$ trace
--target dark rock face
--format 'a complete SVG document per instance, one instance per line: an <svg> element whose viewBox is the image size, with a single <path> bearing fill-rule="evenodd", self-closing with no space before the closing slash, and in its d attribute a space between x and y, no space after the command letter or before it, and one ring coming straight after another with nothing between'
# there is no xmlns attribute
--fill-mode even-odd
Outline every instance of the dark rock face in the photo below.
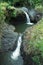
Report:
<svg viewBox="0 0 43 65"><path fill-rule="evenodd" d="M30 9L29 7L29 9L25 7L21 7L20 10L22 11L19 11L19 14L18 12L16 17L11 16L9 23L13 25L16 25L26 23L26 13L25 15L24 10L28 15L30 17L30 21L33 23L37 23L42 17L42 13L39 12L34 9ZM20 14L20 12L21 12L21 13Z"/></svg>
<svg viewBox="0 0 43 65"><path fill-rule="evenodd" d="M39 12L33 9L30 9L28 12L28 13L30 17L31 22L36 23L42 18L42 13Z"/></svg>
<svg viewBox="0 0 43 65"><path fill-rule="evenodd" d="M26 17L24 13L20 13L22 14L19 14L15 17L11 17L10 21L8 22L13 25L24 24L22 23L26 22Z"/></svg>
<svg viewBox="0 0 43 65"><path fill-rule="evenodd" d="M2 51L14 50L16 48L17 44L16 42L18 37L18 33L17 33L13 31L14 29L14 28L10 26L8 27L7 28L3 30L3 33L1 39L1 43L2 47L1 45L2 49L1 51Z"/></svg>
<svg viewBox="0 0 43 65"><path fill-rule="evenodd" d="M34 9L30 8L23 7L20 9L26 12L27 12L28 16L30 17L30 21L33 23L37 23L37 21L39 21L42 17L42 13L41 13L38 11Z"/></svg>
<svg viewBox="0 0 43 65"><path fill-rule="evenodd" d="M41 18L42 16L42 12L41 14L40 12L35 10L35 9L30 8L22 7L22 11L23 10L28 13L28 14L30 18L31 22L36 23L37 23L37 20L38 22Z"/></svg>
<svg viewBox="0 0 43 65"><path fill-rule="evenodd" d="M24 5L20 2L17 2L13 5L16 7L22 7Z"/></svg>

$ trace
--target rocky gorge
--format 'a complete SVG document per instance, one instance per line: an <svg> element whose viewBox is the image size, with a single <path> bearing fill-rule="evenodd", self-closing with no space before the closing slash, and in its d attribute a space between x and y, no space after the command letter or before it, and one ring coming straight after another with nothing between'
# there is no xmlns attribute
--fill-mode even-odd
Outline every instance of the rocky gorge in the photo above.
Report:
<svg viewBox="0 0 43 65"><path fill-rule="evenodd" d="M4 60L5 59L4 61L3 60L4 65L7 65L5 62L9 61L8 62L8 65L9 65L12 64L10 65L15 65L13 64L18 65L16 64L21 65L36 65L34 64L38 65L41 64L42 65L43 63L43 61L39 60L42 59L43 59L43 53L42 49L43 51L42 45L43 47L43 14L42 13L37 11L33 9L27 9L26 7L22 8L22 9L19 8L19 10L16 8L14 9L14 7L10 6L10 8L5 8L4 10L7 11L3 14L7 17L4 18L2 14L1 17L3 17L3 21L1 18L0 21L1 21L0 24L1 22L0 27L0 54L1 52L0 59L2 54L2 58L4 54L5 56ZM26 19L27 15L29 16L28 19L29 17L28 21L30 18L29 26L30 24L30 23L34 23L34 25L30 25L32 26L26 28L25 31L22 32L22 34L21 32L17 33L19 32L15 32L16 26L17 25L19 24L17 23L22 24L25 22L26 24L27 22L27 17ZM21 59L17 59L14 63L14 59L12 62L9 58L11 55L9 55L9 51L10 53L11 54L17 49L15 48L19 48L19 51L21 51L17 54L20 56L17 57ZM11 15L13 14L10 13L14 12L14 10L16 10L16 14L15 15L14 13L15 17ZM21 34L23 36L19 38L20 33ZM20 42L20 45L21 43L20 48L18 47ZM3 65L2 62L1 60L1 65ZM7 18L9 22L6 21ZM13 54L13 58L14 56L16 54ZM8 57L7 61L6 59L8 55ZM24 12L25 10L26 14ZM1 9L3 10L3 8ZM17 17L16 15L17 13ZM23 22L21 21L25 21ZM22 43L21 41L22 39ZM35 58L35 62L34 60ZM10 64L9 62L10 60ZM22 60L22 64L21 62ZM22 10L23 9L23 12ZM20 64L19 63L20 61ZM20 53L20 55L19 54Z"/></svg>

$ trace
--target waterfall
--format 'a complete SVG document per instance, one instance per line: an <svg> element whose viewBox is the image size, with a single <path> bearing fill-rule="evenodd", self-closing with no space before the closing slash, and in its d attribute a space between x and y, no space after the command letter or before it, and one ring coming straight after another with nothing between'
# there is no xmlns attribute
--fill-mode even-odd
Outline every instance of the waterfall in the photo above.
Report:
<svg viewBox="0 0 43 65"><path fill-rule="evenodd" d="M32 25L34 24L30 22L30 20L29 16L27 12L28 12L28 9L24 7L21 8L21 9L25 14L27 19L27 23L26 24Z"/></svg>
<svg viewBox="0 0 43 65"><path fill-rule="evenodd" d="M12 52L11 58L15 60L17 60L20 55L20 49L22 41L22 35L20 35L17 42L17 47L13 53Z"/></svg>
<svg viewBox="0 0 43 65"><path fill-rule="evenodd" d="M28 13L24 11L25 15L26 13L27 22L26 24L32 25L34 24L30 22L30 19L28 14L27 14Z"/></svg>

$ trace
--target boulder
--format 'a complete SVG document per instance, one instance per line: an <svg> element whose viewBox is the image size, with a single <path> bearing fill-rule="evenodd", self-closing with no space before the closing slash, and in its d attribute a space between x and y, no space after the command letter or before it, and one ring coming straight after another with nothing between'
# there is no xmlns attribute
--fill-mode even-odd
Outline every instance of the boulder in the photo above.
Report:
<svg viewBox="0 0 43 65"><path fill-rule="evenodd" d="M9 25L6 24L6 25L2 31L2 34L0 39L1 41L0 45L1 43L0 52L7 51L9 50L10 51L15 49L17 45L16 40L17 42L18 34L19 33L14 32L15 28L13 26Z"/></svg>
<svg viewBox="0 0 43 65"><path fill-rule="evenodd" d="M42 18L42 13L34 9L29 9L28 13L30 17L31 22L36 23Z"/></svg>

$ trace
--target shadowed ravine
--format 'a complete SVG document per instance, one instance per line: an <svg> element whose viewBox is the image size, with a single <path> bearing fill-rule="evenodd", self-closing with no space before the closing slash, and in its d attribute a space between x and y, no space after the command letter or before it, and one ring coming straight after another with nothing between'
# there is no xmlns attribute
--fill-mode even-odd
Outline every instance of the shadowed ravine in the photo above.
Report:
<svg viewBox="0 0 43 65"><path fill-rule="evenodd" d="M29 17L28 10L26 7L23 7L19 9L24 12L25 15L26 15L26 22L18 25L14 25L16 29L15 31L17 31L14 33L14 31L11 30L9 30L9 28L7 30L4 30L3 37L2 37L2 44L5 44L3 48L4 48L4 50L7 50L7 52L4 51L3 53L0 53L0 59L2 59L0 60L0 65L27 65L28 62L30 62L30 65L31 65L32 62L28 61L28 58L31 60L31 58L27 55L25 53L22 47L23 44L22 43L23 41L22 37L23 37L23 34L25 30L27 27L31 26L34 24L33 22L31 23L31 18L32 20L35 20L34 17L36 16L36 12L35 13L32 13L30 12L31 13ZM17 37L15 33L17 32ZM27 63L25 64L25 61L27 61ZM13 49L14 46L15 45L15 48ZM14 21L11 21L15 23ZM21 51L21 48L22 48L22 51ZM32 10L34 12L34 10ZM33 14L35 14L34 16ZM31 16L32 14L33 16ZM14 41L14 39L16 40ZM10 47L10 45L12 46ZM13 49L12 51L11 49ZM25 58L25 56L27 57ZM9 40L9 39L11 39ZM31 17L30 16L31 16ZM33 17L33 18L32 18ZM36 17L37 18L37 17ZM24 22L24 21L23 22ZM36 23L36 22L35 22ZM19 35L18 35L19 34ZM16 39L15 38L16 38ZM8 44L8 45L7 45ZM4 47L5 47L5 48ZM7 47L8 47L8 48ZM10 47L10 48L9 47ZM11 47L12 47L12 48ZM10 50L10 51L9 50Z"/></svg>

